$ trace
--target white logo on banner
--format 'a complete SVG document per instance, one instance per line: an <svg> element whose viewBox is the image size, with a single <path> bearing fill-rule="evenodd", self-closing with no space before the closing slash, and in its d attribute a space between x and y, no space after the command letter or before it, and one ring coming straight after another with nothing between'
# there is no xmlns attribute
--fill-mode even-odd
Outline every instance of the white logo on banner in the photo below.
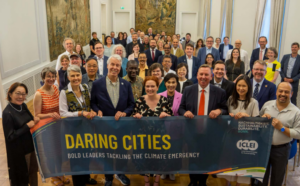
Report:
<svg viewBox="0 0 300 186"><path fill-rule="evenodd" d="M253 151L257 149L258 147L258 143L256 141L252 140L248 141L250 140L239 140L237 143L237 148L241 150L249 150Z"/></svg>

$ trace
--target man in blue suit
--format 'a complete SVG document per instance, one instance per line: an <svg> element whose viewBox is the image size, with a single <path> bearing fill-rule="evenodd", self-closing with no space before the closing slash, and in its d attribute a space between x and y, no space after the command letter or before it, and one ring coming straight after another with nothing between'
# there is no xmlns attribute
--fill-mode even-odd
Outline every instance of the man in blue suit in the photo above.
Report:
<svg viewBox="0 0 300 186"><path fill-rule="evenodd" d="M223 42L225 43L220 44L219 48L219 52L220 58L224 63L226 58L227 52L231 49L233 49L233 47L230 43L229 45L229 38L230 37L226 36L223 38Z"/></svg>
<svg viewBox="0 0 300 186"><path fill-rule="evenodd" d="M98 116L114 116L117 121L122 117L130 116L133 111L135 104L131 86L129 82L117 76L121 70L121 66L122 60L120 56L115 54L108 59L107 64L108 74L105 76L93 82L93 87L91 93L91 105L92 109L96 112ZM124 185L130 185L130 180L123 174L116 174L116 178ZM112 186L113 178L113 174L105 174L105 186ZM116 166L120 169L122 169L127 166L120 163L118 161Z"/></svg>
<svg viewBox="0 0 300 186"><path fill-rule="evenodd" d="M107 63L108 57L104 55L104 47L102 43L100 42L96 42L95 45L95 56L94 56L96 59L98 63L98 73L100 77L105 76L106 76L108 72L107 67Z"/></svg>
<svg viewBox="0 0 300 186"><path fill-rule="evenodd" d="M206 47L202 47L199 51L197 57L199 59L200 63L200 65L204 64L205 62L206 55L210 53L214 56L214 60L216 61L220 60L220 58L219 51L211 46L213 46L213 44L214 40L212 36L208 36L210 37L207 37L206 42Z"/></svg>
<svg viewBox="0 0 300 186"><path fill-rule="evenodd" d="M171 54L171 46L167 43L162 47L164 47L165 55L169 55L170 56L172 61L172 65L170 69L174 70L175 71L177 67L177 57L175 55ZM158 63L162 64L164 55L161 55L158 59Z"/></svg>
<svg viewBox="0 0 300 186"><path fill-rule="evenodd" d="M251 72L253 67L255 61L260 60L264 60L268 59L265 54L267 54L267 52L268 48L266 47L267 43L267 38L265 36L261 36L261 38L260 36L258 42L260 46L260 47L253 50L252 53L250 60L250 66Z"/></svg>
<svg viewBox="0 0 300 186"><path fill-rule="evenodd" d="M158 62L158 58L162 55L162 51L161 53L160 51L156 49L156 42L153 38L151 41L150 39L150 47L149 49L145 51L147 58L147 66L149 67L154 63Z"/></svg>
<svg viewBox="0 0 300 186"><path fill-rule="evenodd" d="M186 87L183 93L180 106L178 111L180 116L184 116L188 118L192 118L198 115L208 115L211 119L215 119L220 115L228 115L228 109L226 103L226 94L224 90L220 88L210 84L210 82L212 79L212 74L210 66L204 63L199 69L197 74L198 84L196 84ZM208 176L207 174L190 174L190 182L189 186L206 185L206 181ZM193 139L201 139L201 132L203 127L203 123L198 123L195 129L194 137ZM205 143L198 143L200 144L199 148L194 145L192 147L197 148L205 154L205 148L208 148ZM213 161L213 157L212 160L207 161Z"/></svg>
<svg viewBox="0 0 300 186"><path fill-rule="evenodd" d="M110 36L111 34L112 44L117 45L115 44L119 44L119 40L116 38L115 37L115 32L113 31L111 31L111 32Z"/></svg>
<svg viewBox="0 0 300 186"><path fill-rule="evenodd" d="M271 100L276 100L276 88L275 84L268 81L263 77L265 77L267 65L266 62L265 62L261 60L258 60L254 62L254 63L252 71L253 77L251 80L251 81L253 88L253 98L257 100L259 104L259 109L261 109L265 103Z"/></svg>
<svg viewBox="0 0 300 186"><path fill-rule="evenodd" d="M291 48L292 52L293 53L284 55L281 61L281 69L280 74L282 78L282 80L280 81L288 82L292 85L293 89L293 94L291 98L291 101L295 106L297 102L297 95L299 83L300 75L300 56L298 55L299 47L299 43L295 42L293 42Z"/></svg>
<svg viewBox="0 0 300 186"><path fill-rule="evenodd" d="M186 78L194 82L192 83L197 83L197 75L198 69L200 66L200 62L198 58L193 56L194 46L190 44L187 44L185 50L185 54L187 55L182 56L179 58L178 59L178 64L181 63L186 63L188 67L188 73Z"/></svg>

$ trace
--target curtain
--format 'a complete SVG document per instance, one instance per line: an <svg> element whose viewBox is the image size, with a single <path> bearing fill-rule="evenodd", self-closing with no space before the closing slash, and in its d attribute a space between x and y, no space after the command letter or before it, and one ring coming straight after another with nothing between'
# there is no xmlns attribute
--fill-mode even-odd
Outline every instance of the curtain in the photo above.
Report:
<svg viewBox="0 0 300 186"><path fill-rule="evenodd" d="M207 35L208 37L210 33L210 17L211 13L210 15L211 9L211 0L202 0L201 3L200 8L201 6L202 12L201 10L202 16L201 14L203 26L203 39L206 39Z"/></svg>
<svg viewBox="0 0 300 186"><path fill-rule="evenodd" d="M280 40L282 21L283 23L283 17L285 0L278 0L274 1L271 1L271 18L270 29L269 46L274 47L277 49L278 52L279 48Z"/></svg>
<svg viewBox="0 0 300 186"><path fill-rule="evenodd" d="M260 34L262 26L264 14L265 7L266 5L266 1L268 0L259 0L257 5L257 9L256 13L254 29L253 46L253 48L256 48L258 40L258 39L260 36Z"/></svg>
<svg viewBox="0 0 300 186"><path fill-rule="evenodd" d="M220 31L221 37L228 36L229 38L231 34L232 22L232 18L233 4L233 0L221 0L221 12L220 17L221 15ZM224 22L225 24L225 30L224 35L222 35L224 28ZM222 37L221 39L223 39Z"/></svg>

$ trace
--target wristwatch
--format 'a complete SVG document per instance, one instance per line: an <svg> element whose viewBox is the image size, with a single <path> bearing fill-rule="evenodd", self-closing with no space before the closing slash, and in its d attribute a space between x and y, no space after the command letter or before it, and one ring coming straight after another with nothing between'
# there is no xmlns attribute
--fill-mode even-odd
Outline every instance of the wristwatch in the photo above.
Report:
<svg viewBox="0 0 300 186"><path fill-rule="evenodd" d="M286 131L285 130L285 127L284 126L279 130L282 132Z"/></svg>

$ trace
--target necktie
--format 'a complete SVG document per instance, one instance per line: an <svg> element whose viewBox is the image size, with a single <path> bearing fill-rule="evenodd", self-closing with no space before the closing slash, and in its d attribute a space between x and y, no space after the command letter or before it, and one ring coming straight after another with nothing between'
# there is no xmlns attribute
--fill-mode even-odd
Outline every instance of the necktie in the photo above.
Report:
<svg viewBox="0 0 300 186"><path fill-rule="evenodd" d="M255 86L254 95L253 93L253 98L256 99L258 94L259 83L258 85L258 82Z"/></svg>
<svg viewBox="0 0 300 186"><path fill-rule="evenodd" d="M154 50L152 50L152 57L153 63L155 58Z"/></svg>
<svg viewBox="0 0 300 186"><path fill-rule="evenodd" d="M259 60L262 60L263 59L262 54L262 52L264 51L260 50Z"/></svg>
<svg viewBox="0 0 300 186"><path fill-rule="evenodd" d="M200 100L198 112L198 115L204 115L204 113L205 107L204 109L205 103L205 96L204 91L206 91L202 89L201 95L200 96Z"/></svg>

